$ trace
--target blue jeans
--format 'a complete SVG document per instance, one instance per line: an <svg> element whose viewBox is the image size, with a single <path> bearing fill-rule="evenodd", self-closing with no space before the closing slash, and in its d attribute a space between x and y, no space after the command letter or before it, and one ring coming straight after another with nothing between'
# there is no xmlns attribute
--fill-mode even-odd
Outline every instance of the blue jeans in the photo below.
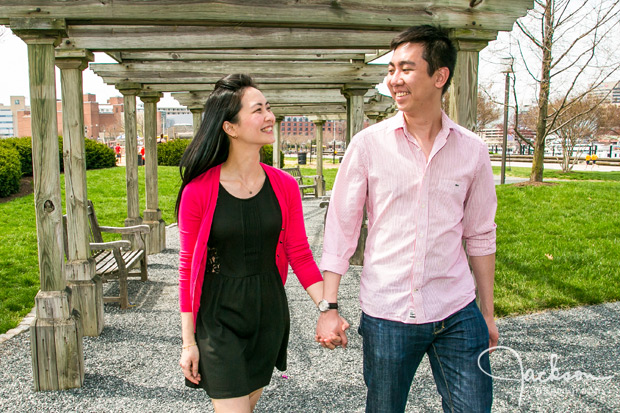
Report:
<svg viewBox="0 0 620 413"><path fill-rule="evenodd" d="M487 325L475 302L473 300L469 305L442 321L423 324L407 324L372 317L362 313L358 331L363 337L364 377L367 388L366 413L399 413L404 412L413 377L425 353L428 355L437 389L442 398L442 405L444 412L490 412L492 403L492 379L478 367L478 355L488 348L489 336ZM485 371L491 373L488 352L479 361Z"/></svg>

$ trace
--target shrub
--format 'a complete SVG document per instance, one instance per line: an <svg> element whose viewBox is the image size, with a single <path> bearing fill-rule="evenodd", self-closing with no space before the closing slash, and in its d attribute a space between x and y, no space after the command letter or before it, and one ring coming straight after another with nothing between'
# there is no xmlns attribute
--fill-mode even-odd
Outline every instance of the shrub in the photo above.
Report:
<svg viewBox="0 0 620 413"><path fill-rule="evenodd" d="M158 163L161 166L179 166L181 158L185 151L191 140L187 139L175 139L168 142L160 143L157 147L158 155L157 153Z"/></svg>
<svg viewBox="0 0 620 413"><path fill-rule="evenodd" d="M262 162L268 165L273 166L273 145L266 145L262 147L261 152L261 162ZM281 150L280 153L280 165L283 166L284 164L284 154Z"/></svg>
<svg viewBox="0 0 620 413"><path fill-rule="evenodd" d="M32 163L32 137L23 137L21 138L8 138L3 141L10 144L18 151L21 168L22 176L33 176ZM63 171L62 143L62 137L58 136L59 146L59 158L60 170Z"/></svg>
<svg viewBox="0 0 620 413"><path fill-rule="evenodd" d="M113 149L104 144L99 143L94 140L86 138L85 143L86 169L98 169L114 167L116 166L116 157Z"/></svg>
<svg viewBox="0 0 620 413"><path fill-rule="evenodd" d="M6 197L19 191L20 183L20 179L22 175L19 153L12 144L2 143L0 146L0 197Z"/></svg>
<svg viewBox="0 0 620 413"><path fill-rule="evenodd" d="M32 161L31 138L29 137L25 137L21 138L10 138L5 140L6 142L11 144L18 151L19 155L19 159L21 167L22 176L32 176Z"/></svg>

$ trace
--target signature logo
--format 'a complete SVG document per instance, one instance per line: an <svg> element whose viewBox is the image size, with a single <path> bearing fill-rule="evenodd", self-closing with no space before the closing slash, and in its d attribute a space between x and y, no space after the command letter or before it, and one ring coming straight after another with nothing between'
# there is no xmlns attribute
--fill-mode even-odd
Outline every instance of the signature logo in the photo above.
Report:
<svg viewBox="0 0 620 413"><path fill-rule="evenodd" d="M599 381L612 379L615 375L599 377L578 370L573 372L567 372L561 373L559 368L556 365L558 358L558 354L551 354L550 359L550 371L543 370L536 372L532 368L525 369L520 354L512 348L505 346L496 346L483 351L478 358L478 366L482 372L496 380L513 381L520 383L520 392L518 405L520 406L522 401L525 385L526 382L537 383L544 383L561 381L566 382L589 380L594 380ZM520 372L520 376L514 377L508 377L496 376L485 370L480 363L481 357L486 353L495 350L505 350L511 353L517 360Z"/></svg>

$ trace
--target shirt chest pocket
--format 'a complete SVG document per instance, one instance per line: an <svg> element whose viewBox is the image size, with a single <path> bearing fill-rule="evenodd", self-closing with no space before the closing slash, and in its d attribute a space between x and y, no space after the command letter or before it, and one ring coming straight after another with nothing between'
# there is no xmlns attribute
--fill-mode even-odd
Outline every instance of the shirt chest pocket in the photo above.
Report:
<svg viewBox="0 0 620 413"><path fill-rule="evenodd" d="M446 180L440 180L434 187L431 187L431 202L430 207L437 209L437 214L449 220L457 219L455 220L460 221L463 215L466 192L466 183L462 181L444 179Z"/></svg>

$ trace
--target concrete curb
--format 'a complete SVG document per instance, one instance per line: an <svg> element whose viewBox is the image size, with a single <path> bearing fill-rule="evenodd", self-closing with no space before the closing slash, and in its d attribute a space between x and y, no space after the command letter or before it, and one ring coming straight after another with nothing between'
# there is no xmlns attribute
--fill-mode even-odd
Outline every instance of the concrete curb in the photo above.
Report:
<svg viewBox="0 0 620 413"><path fill-rule="evenodd" d="M15 336L20 334L28 330L35 320L36 309L34 307L22 320L18 326L14 328L9 330L5 333L0 335L0 344L10 339Z"/></svg>

